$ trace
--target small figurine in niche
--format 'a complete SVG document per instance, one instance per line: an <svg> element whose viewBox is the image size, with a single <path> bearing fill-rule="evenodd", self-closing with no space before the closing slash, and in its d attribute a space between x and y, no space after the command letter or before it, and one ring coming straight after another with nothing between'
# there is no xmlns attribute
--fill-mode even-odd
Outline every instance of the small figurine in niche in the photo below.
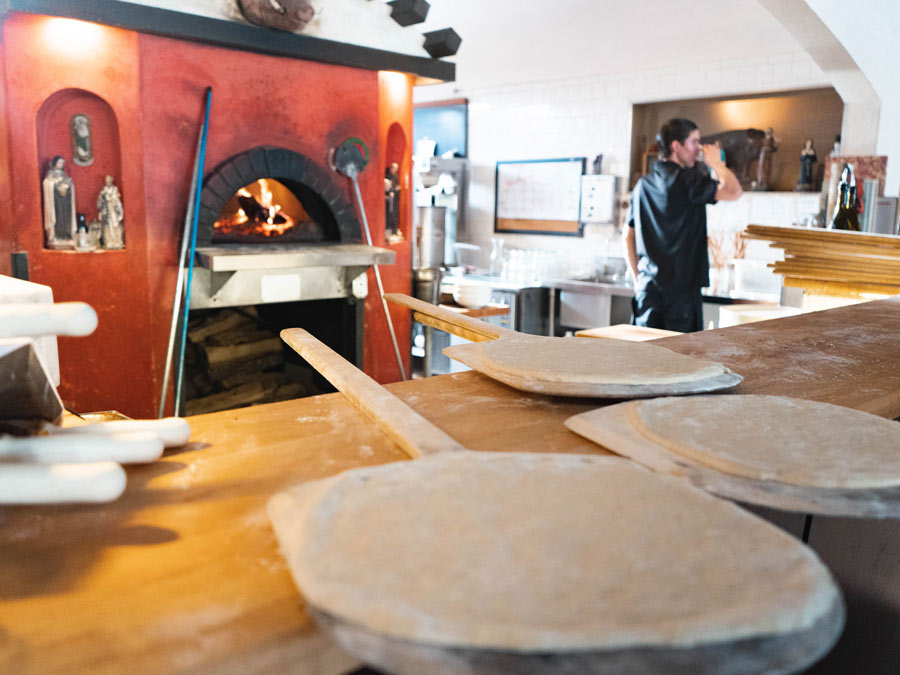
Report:
<svg viewBox="0 0 900 675"><path fill-rule="evenodd" d="M106 175L105 184L98 195L97 202L98 216L102 229L102 247L106 249L124 249L124 227L123 223L124 211L119 190L115 184L112 176Z"/></svg>
<svg viewBox="0 0 900 675"><path fill-rule="evenodd" d="M76 220L77 222L76 229L75 250L82 252L92 251L95 247L91 240L89 231L85 216L83 213L78 213Z"/></svg>
<svg viewBox="0 0 900 675"><path fill-rule="evenodd" d="M387 234L389 238L397 238L399 235L399 200L401 188L398 163L393 162L386 168L384 183L385 188L386 226Z"/></svg>
<svg viewBox="0 0 900 675"><path fill-rule="evenodd" d="M85 114L76 114L71 119L71 134L73 153L73 162L79 166L89 166L93 164L94 160L92 144L92 136L90 120Z"/></svg>
<svg viewBox="0 0 900 675"><path fill-rule="evenodd" d="M813 166L817 161L817 156L812 139L807 139L800 158L801 166L799 177L795 189L797 191L814 191L813 180Z"/></svg>
<svg viewBox="0 0 900 675"><path fill-rule="evenodd" d="M774 131L772 127L767 127L760 149L757 170L757 179L753 188L754 191L766 191L770 189L769 183L772 161L771 154L777 151L778 141L774 136Z"/></svg>
<svg viewBox="0 0 900 675"><path fill-rule="evenodd" d="M64 171L65 161L62 156L56 156L51 160L49 168L42 183L43 191L45 246L52 249L73 248L76 231L75 188L72 178Z"/></svg>

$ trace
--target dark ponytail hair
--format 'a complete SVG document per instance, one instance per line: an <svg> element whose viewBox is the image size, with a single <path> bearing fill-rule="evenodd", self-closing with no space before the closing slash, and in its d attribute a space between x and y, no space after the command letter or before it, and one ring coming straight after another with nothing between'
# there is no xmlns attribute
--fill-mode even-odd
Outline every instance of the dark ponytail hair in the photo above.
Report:
<svg viewBox="0 0 900 675"><path fill-rule="evenodd" d="M672 118L663 124L659 132L656 137L660 158L666 159L670 156L672 142L677 141L682 144L691 133L698 128L694 122L685 118Z"/></svg>

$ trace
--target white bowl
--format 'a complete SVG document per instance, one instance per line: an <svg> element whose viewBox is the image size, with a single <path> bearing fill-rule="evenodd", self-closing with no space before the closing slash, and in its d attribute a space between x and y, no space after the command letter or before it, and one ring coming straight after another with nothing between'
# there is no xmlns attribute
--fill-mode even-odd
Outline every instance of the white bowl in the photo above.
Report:
<svg viewBox="0 0 900 675"><path fill-rule="evenodd" d="M452 294L455 302L460 305L472 309L480 309L489 303L491 296L491 287L484 285L458 285Z"/></svg>

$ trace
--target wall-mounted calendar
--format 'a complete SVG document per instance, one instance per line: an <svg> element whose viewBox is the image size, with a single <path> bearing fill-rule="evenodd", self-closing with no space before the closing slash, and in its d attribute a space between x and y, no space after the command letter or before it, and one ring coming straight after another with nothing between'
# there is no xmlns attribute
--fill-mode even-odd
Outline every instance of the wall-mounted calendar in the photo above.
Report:
<svg viewBox="0 0 900 675"><path fill-rule="evenodd" d="M496 164L495 232L547 234L578 236L582 234L580 218L581 194L581 177L584 172L586 157L522 161L501 161Z"/></svg>

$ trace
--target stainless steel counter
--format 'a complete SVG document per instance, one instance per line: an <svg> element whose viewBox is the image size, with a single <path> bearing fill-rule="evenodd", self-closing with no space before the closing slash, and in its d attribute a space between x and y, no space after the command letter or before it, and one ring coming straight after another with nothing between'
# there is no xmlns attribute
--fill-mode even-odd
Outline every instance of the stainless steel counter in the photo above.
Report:
<svg viewBox="0 0 900 675"><path fill-rule="evenodd" d="M635 292L631 282L625 279L568 279L556 278L527 282L514 282L486 275L466 275L462 277L446 277L441 284L449 287L462 280L479 282L490 285L493 290L508 293L519 293L524 289L547 289L549 293L544 304L547 312L547 319L544 332L550 335L554 335L556 320L561 308L557 292L595 297L598 304L603 304L602 295L611 298L631 298ZM703 294L703 302L710 307L703 314L710 314L714 327L718 325L718 305L773 303L778 304L778 297L762 297L758 294L748 294L745 298L737 294L719 295L706 291ZM623 314L622 300L616 300L618 310L606 309L617 315L617 322L624 321ZM599 308L595 308L588 313L600 312Z"/></svg>
<svg viewBox="0 0 900 675"><path fill-rule="evenodd" d="M542 287L564 291L578 293L615 295L631 297L634 293L634 289L630 282L624 280L618 281L570 280L572 279L547 279L540 282Z"/></svg>

